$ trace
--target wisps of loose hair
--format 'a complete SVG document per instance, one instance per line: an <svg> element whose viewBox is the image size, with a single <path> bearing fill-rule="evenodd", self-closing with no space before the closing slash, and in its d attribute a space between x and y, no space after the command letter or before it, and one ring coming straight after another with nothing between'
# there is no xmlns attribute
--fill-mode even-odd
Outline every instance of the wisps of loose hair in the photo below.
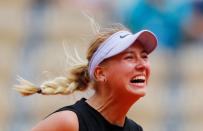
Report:
<svg viewBox="0 0 203 131"><path fill-rule="evenodd" d="M82 11L82 13L89 21L91 26L92 32L93 30L93 34L99 34L101 27L95 20L91 15L90 17L90 13L86 10L87 11Z"/></svg>

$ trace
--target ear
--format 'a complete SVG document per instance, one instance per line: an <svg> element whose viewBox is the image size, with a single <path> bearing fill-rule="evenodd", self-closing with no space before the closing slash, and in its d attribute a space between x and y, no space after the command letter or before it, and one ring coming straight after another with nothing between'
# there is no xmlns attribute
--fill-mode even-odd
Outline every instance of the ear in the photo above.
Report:
<svg viewBox="0 0 203 131"><path fill-rule="evenodd" d="M106 77L104 67L98 66L95 68L94 76L96 81L101 82L105 82Z"/></svg>

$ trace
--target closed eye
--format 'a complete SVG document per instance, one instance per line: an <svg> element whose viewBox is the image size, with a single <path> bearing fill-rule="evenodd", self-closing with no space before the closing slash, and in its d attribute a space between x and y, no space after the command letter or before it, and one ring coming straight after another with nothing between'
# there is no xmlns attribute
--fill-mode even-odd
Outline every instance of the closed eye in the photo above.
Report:
<svg viewBox="0 0 203 131"><path fill-rule="evenodd" d="M142 58L147 59L148 57L148 55L143 55Z"/></svg>
<svg viewBox="0 0 203 131"><path fill-rule="evenodd" d="M148 59L148 54L145 52L143 52L141 56L143 59Z"/></svg>
<svg viewBox="0 0 203 131"><path fill-rule="evenodd" d="M132 55L128 55L123 58L127 60L134 59L134 56Z"/></svg>

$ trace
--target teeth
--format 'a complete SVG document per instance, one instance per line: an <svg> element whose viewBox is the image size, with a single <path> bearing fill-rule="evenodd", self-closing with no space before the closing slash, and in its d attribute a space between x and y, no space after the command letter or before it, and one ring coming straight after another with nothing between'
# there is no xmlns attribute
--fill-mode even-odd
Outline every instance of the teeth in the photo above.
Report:
<svg viewBox="0 0 203 131"><path fill-rule="evenodd" d="M145 83L145 79L146 79L144 75L139 75L135 77L131 80L129 81L132 83L139 84L137 85L141 84L140 85Z"/></svg>
<svg viewBox="0 0 203 131"><path fill-rule="evenodd" d="M137 76L132 79L134 80L145 80L145 76L141 75L143 76Z"/></svg>

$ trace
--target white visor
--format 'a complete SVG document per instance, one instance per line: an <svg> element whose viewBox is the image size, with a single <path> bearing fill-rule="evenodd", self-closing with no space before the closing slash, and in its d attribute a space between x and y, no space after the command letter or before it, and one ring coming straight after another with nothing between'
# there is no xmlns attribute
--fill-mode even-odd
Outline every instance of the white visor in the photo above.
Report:
<svg viewBox="0 0 203 131"><path fill-rule="evenodd" d="M93 55L89 63L89 65L88 69L89 75L92 80L94 79L94 71L96 67L97 66L104 60L111 57L116 55L122 52L135 43L136 40L139 40L143 46L146 52L149 54L156 48L157 44L157 39L155 35L150 31L146 30L142 30L133 35L131 32L125 31L120 31L113 34L107 39L102 43Z"/></svg>

